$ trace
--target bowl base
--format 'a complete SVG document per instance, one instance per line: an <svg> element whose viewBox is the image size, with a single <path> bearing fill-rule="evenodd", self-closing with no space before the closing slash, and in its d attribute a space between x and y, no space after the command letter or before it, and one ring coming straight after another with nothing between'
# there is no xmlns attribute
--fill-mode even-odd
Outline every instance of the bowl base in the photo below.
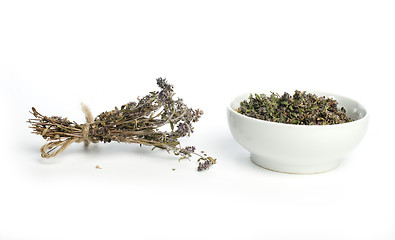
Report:
<svg viewBox="0 0 395 240"><path fill-rule="evenodd" d="M340 159L323 162L316 164L294 165L281 163L276 160L266 158L253 154L252 153L250 158L252 162L259 166L272 171L291 174L313 174L326 172L331 170L337 167L340 163Z"/></svg>

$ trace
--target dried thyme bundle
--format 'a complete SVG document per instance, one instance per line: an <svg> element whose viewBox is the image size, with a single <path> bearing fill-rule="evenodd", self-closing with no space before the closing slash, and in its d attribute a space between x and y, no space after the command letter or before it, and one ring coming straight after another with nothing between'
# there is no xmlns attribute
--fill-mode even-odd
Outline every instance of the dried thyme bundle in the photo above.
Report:
<svg viewBox="0 0 395 240"><path fill-rule="evenodd" d="M273 93L269 96L262 94L250 94L248 99L241 102L237 112L247 116L263 120L281 123L304 125L329 125L350 122L354 120L346 116L346 111L343 107L339 108L336 100L324 96L320 97L314 94L298 91L296 90L292 96L285 92L281 97L278 93Z"/></svg>
<svg viewBox="0 0 395 240"><path fill-rule="evenodd" d="M66 118L56 116L48 117L41 114L33 107L31 112L35 118L28 120L34 133L41 136L49 142L41 147L41 157L46 158L56 156L64 150L71 144L75 142L84 142L87 147L91 143L117 141L115 142L135 143L162 149L180 156L180 159L188 159L193 155L198 156L198 171L207 169L212 165L216 163L217 160L204 154L196 154L194 146L181 147L179 139L186 136L190 136L194 129L192 124L198 121L203 113L203 110L188 108L181 98L173 99L174 95L173 86L167 83L166 79L158 78L157 83L161 90L151 92L147 95L136 102L130 102L114 110L101 113L94 120L88 108L84 104L82 107L86 117L86 123L82 124L70 121ZM169 126L169 131L163 130L164 126Z"/></svg>

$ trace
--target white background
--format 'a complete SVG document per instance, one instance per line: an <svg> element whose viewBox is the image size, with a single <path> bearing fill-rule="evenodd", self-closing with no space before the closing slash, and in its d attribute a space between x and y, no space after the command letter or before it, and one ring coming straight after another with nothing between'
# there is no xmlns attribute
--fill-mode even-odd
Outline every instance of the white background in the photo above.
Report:
<svg viewBox="0 0 395 240"><path fill-rule="evenodd" d="M395 227L394 88L391 84L395 77L395 5L393 1L193 1L79 1L1 1L0 6L0 124L1 128L0 201L0 239L22 240L85 239L390 239L395 239ZM313 175L291 175L272 172L258 167L249 160L249 154L234 141L227 127L225 107L233 96L252 89L269 89L274 88L313 89L341 94L356 99L366 106L370 115L369 129L362 143L334 171ZM203 109L205 113L191 137L182 141L184 145L195 145L218 159L218 163L207 172L196 172L196 160L178 162L176 157L159 150L151 152L150 148L118 143L96 144L85 151L82 144L75 144L55 159L41 160L39 150L45 141L39 136L31 134L26 121L30 116L28 112L33 105L43 114L64 116L81 123L85 120L79 102L85 102L95 115L128 102L156 89L156 77L166 77L174 86L178 97L182 97L189 106Z"/></svg>

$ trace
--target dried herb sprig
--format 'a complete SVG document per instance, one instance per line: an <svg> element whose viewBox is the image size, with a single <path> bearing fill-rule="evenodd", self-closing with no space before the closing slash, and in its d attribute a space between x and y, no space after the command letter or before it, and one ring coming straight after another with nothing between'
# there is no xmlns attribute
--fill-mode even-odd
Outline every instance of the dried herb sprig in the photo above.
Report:
<svg viewBox="0 0 395 240"><path fill-rule="evenodd" d="M161 90L152 92L135 102L130 102L120 107L110 111L103 112L93 119L91 112L85 105L82 105L82 109L85 114L87 123L81 124L70 121L66 118L56 116L48 117L41 114L33 107L31 112L35 118L28 120L34 133L41 136L49 142L41 147L41 157L46 158L55 156L62 152L71 144L75 142L84 142L87 147L91 143L103 142L106 143L112 141L130 143L135 143L165 150L170 153L171 152L180 157L179 159L189 159L195 154L198 158L198 171L207 169L212 165L216 163L216 159L195 152L196 148L193 146L181 147L179 139L183 137L188 136L194 131L193 123L197 122L203 113L201 109L193 109L188 107L181 98L174 99L174 94L173 85L167 83L166 79L158 78L157 84ZM170 130L163 130L167 126Z"/></svg>
<svg viewBox="0 0 395 240"><path fill-rule="evenodd" d="M346 116L346 111L343 107L338 108L338 102L334 99L323 96L318 96L314 94L303 92L296 90L292 96L286 92L281 96L277 93L272 92L270 96L266 96L265 94L250 94L248 99L241 102L237 112L247 116L263 120L281 123L304 125L329 125L350 122L354 120Z"/></svg>

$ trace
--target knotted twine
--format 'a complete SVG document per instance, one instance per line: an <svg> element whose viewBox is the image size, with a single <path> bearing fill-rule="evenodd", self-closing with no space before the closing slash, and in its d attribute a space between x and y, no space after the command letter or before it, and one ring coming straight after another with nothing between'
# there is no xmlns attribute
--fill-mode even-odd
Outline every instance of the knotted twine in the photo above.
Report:
<svg viewBox="0 0 395 240"><path fill-rule="evenodd" d="M48 158L56 156L61 153L74 142L78 143L83 142L85 143L85 147L88 147L91 142L93 142L91 138L90 140L89 133L90 125L92 124L94 119L90 110L89 107L82 103L81 104L81 108L85 115L86 123L82 125L82 132L81 137L71 137L65 140L61 141L51 142L46 144L41 147L41 156L44 158ZM58 149L55 151L53 150Z"/></svg>

